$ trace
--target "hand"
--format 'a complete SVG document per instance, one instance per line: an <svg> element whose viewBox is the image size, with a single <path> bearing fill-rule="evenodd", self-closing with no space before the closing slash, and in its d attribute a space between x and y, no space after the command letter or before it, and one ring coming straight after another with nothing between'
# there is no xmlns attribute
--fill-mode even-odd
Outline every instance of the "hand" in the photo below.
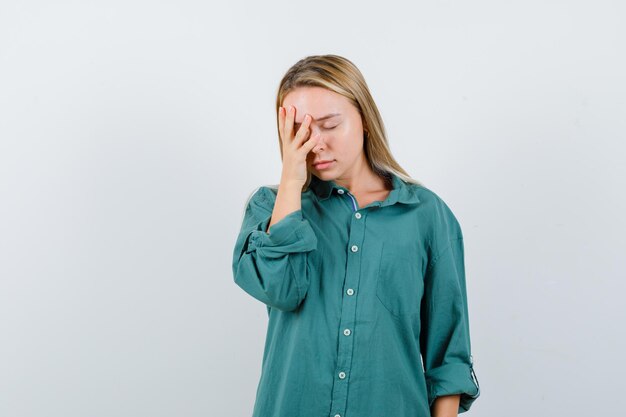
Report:
<svg viewBox="0 0 626 417"><path fill-rule="evenodd" d="M313 148L317 144L318 140L313 140L310 136L310 125L312 120L311 116L307 114L294 138L293 129L296 111L295 107L291 106L289 111L282 107L279 108L279 130L283 153L283 165L281 182L293 183L303 185L306 183L307 175L307 155Z"/></svg>

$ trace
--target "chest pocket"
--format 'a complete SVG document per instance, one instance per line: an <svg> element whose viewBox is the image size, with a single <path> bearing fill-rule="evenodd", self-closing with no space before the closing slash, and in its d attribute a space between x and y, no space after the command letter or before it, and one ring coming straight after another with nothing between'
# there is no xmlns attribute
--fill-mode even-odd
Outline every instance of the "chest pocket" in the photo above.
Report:
<svg viewBox="0 0 626 417"><path fill-rule="evenodd" d="M376 291L376 295L378 299L383 305L393 316L401 318L413 315L419 312L421 300L423 292L423 280L419 272L417 255L414 259L410 258L405 249L398 247L391 243L387 242L382 244Z"/></svg>

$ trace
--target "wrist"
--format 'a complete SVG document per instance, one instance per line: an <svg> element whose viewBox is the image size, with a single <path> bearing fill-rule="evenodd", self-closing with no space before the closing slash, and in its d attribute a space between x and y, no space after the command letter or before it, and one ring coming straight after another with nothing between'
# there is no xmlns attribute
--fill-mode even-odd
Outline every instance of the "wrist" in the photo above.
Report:
<svg viewBox="0 0 626 417"><path fill-rule="evenodd" d="M279 183L279 188L289 190L301 190L304 184L304 183L298 180L287 179L281 178L280 185Z"/></svg>

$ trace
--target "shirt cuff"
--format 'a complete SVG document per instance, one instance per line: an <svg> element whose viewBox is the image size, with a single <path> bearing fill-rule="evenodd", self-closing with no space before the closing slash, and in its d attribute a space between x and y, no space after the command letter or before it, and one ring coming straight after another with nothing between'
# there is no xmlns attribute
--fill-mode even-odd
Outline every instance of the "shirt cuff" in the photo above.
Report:
<svg viewBox="0 0 626 417"><path fill-rule="evenodd" d="M269 233L265 232L270 221L271 216L260 222L257 229L251 232L246 250L246 253L259 250L266 254L277 254L287 252L304 252L316 249L317 241L315 234L308 220L303 217L302 210L300 209L290 213L274 224L270 228Z"/></svg>
<svg viewBox="0 0 626 417"><path fill-rule="evenodd" d="M429 406L431 406L436 398L440 396L461 394L459 408L459 413L467 411L470 409L472 403L477 399L480 394L479 386L475 380L475 374L471 365L464 363L450 363L430 370L425 373L428 388Z"/></svg>

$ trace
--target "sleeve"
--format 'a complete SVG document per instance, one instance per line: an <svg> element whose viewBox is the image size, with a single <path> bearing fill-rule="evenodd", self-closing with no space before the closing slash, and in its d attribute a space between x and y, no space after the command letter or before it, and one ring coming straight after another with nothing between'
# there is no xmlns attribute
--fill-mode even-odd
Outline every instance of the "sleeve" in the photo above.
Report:
<svg viewBox="0 0 626 417"><path fill-rule="evenodd" d="M468 308L465 277L463 238L457 222L453 217L450 224L457 227L457 232L446 239L439 252L429 263L424 278L424 297L422 301L420 344L428 392L429 407L438 396L461 394L458 414L467 411L480 394L479 385L473 367L469 329Z"/></svg>
<svg viewBox="0 0 626 417"><path fill-rule="evenodd" d="M304 299L308 290L310 279L307 258L309 252L317 248L317 239L314 231L300 209L290 213L272 226L268 233L266 231L271 219L275 198L274 192L263 185L252 196L246 205L241 228L234 247L232 265L234 282L246 292L256 299L266 304L269 315L270 308L276 308L285 311L294 311Z"/></svg>

